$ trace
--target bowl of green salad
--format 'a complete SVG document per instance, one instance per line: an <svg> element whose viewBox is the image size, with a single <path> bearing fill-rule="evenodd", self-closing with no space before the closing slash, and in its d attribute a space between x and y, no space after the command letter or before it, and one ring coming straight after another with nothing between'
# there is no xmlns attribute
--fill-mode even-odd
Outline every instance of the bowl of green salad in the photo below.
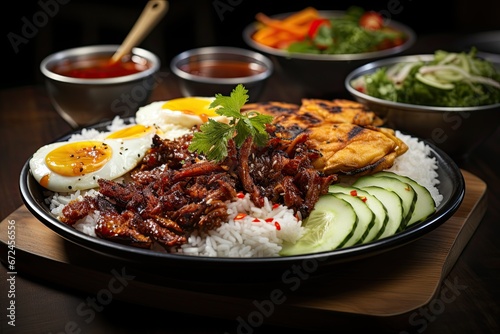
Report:
<svg viewBox="0 0 500 334"><path fill-rule="evenodd" d="M255 21L247 26L243 32L243 39L250 47L272 58L277 72L296 84L308 97L329 98L338 98L340 94L345 94L344 79L349 72L368 62L383 58L400 54L414 44L417 34L409 27L396 21L384 19L380 13L353 6L344 11L326 11L308 7L300 11L269 16L263 13L258 13Z"/></svg>
<svg viewBox="0 0 500 334"><path fill-rule="evenodd" d="M439 50L432 54L401 56L368 63L351 72L345 79L345 87L352 96L384 119L385 125L430 141L454 158L463 159L499 127L498 118L500 111L500 59L489 58L485 59L478 56L476 51L473 47L469 52L448 52Z"/></svg>

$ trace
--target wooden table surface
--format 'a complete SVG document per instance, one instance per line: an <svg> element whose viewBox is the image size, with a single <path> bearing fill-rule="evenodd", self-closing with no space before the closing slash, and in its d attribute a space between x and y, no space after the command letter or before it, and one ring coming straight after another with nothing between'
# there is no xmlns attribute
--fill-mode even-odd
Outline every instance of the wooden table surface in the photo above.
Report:
<svg viewBox="0 0 500 334"><path fill-rule="evenodd" d="M500 231L500 182L499 178L500 128L465 161L459 161L459 166L485 181L488 186L487 211L478 228L446 279L456 286L454 298L444 303L434 303L434 309L424 308L418 309L406 319L392 322L390 318L379 323L375 329L372 322L365 332L420 333L491 333L500 331ZM279 331L294 333L305 333L304 329L277 327L265 324L249 330L238 326L237 319L221 319L197 316L176 312L167 312L116 301L97 311L83 323L78 314L78 307L89 298L88 294L72 289L63 288L47 281L19 273L15 278L15 297L7 296L11 288L7 269L3 264L0 268L1 293L0 298L0 333L228 333L237 332L272 333ZM71 131L70 127L53 109L43 86L26 86L0 91L0 124L2 161L0 179L0 216L2 220L23 204L18 189L18 178L21 167L37 148ZM273 76L261 100L297 101L300 97L300 91L281 82L279 76ZM163 100L180 96L176 82L170 74L161 72L163 79L151 97L150 101ZM325 329L325 332L349 332L349 322L358 323L356 318L340 322L338 327ZM8 324L9 306L8 301L15 299L16 310L15 327Z"/></svg>

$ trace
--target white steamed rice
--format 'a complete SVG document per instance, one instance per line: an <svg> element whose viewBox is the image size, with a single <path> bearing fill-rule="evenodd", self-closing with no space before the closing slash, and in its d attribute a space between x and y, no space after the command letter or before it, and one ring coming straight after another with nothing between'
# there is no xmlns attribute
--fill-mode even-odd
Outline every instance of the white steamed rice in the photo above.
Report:
<svg viewBox="0 0 500 334"><path fill-rule="evenodd" d="M267 257L278 256L284 241L291 242L298 240L303 233L302 221L295 216L293 211L281 205L276 207L266 199L264 208L258 208L253 205L248 194L240 198L228 204L229 221L218 228L207 232L196 231L189 236L187 244L171 251L188 255L216 257ZM437 170L438 166L435 158L430 157L430 148L418 139L403 134L397 131L396 135L408 145L409 149L405 154L396 159L395 165L388 170L411 178L427 188L438 206L443 197L439 192L437 187L439 183ZM50 193L47 199L52 214L57 217L61 215L62 208L73 199L82 199L84 195L95 195L97 190L90 190L71 193ZM75 229L95 237L95 227L100 212L95 212L94 214L83 219L74 225ZM94 129L84 129L81 134L73 136L70 140L75 140L95 138L103 134ZM125 125L122 120L116 118L107 129L113 131L119 129ZM234 218L241 213L247 214L244 218Z"/></svg>
<svg viewBox="0 0 500 334"><path fill-rule="evenodd" d="M279 255L283 241L294 242L300 238L304 229L301 225L301 221L296 218L293 211L282 205L274 206L266 198L264 207L260 208L254 206L248 193L244 197L228 204L229 221L218 228L207 232L195 232L189 238L187 244L181 246L179 253L194 255L224 257L266 257ZM238 218L242 214L246 214L243 218Z"/></svg>
<svg viewBox="0 0 500 334"><path fill-rule="evenodd" d="M437 206L442 202L443 196L439 192L437 187L439 183L438 174L437 172L438 166L436 158L430 156L430 147L416 138L403 134L396 130L396 135L406 143L408 147L408 151L404 154L396 159L394 165L387 171L391 171L401 175L409 177L421 185L427 188L431 194Z"/></svg>

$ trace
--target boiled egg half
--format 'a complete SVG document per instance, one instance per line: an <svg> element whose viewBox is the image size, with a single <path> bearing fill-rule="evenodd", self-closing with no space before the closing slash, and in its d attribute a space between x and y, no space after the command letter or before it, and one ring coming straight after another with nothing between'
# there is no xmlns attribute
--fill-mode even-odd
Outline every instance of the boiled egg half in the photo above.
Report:
<svg viewBox="0 0 500 334"><path fill-rule="evenodd" d="M66 192L89 189L97 187L99 178L112 180L122 176L135 168L151 146L156 129L150 126L140 125L132 125L110 133L103 139L95 139L65 142L58 142L46 145L37 150L29 162L32 175L43 187L56 192Z"/></svg>

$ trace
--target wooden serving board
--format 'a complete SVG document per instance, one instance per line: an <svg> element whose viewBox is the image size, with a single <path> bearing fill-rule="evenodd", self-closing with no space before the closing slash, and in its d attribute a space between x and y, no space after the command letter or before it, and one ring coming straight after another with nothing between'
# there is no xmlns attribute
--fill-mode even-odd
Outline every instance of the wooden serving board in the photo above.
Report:
<svg viewBox="0 0 500 334"><path fill-rule="evenodd" d="M260 312L269 323L292 325L320 326L347 321L353 315L367 317L373 321L404 316L418 308L430 302L438 292L446 277L479 224L486 210L486 184L471 173L462 170L466 185L465 197L459 209L450 219L435 230L408 245L365 259L338 265L328 273L312 277L303 271L289 276L280 282L260 282L253 284L211 284L180 282L149 273L145 274L67 241L63 239L39 221L23 205L0 223L0 246L5 249L7 244L7 228L10 221L15 221L16 233L16 268L18 275L29 274L58 284L94 294L107 285L112 277L112 270L122 270L132 277L125 288L116 298L136 304L202 315L234 319L247 317ZM6 251L2 251L2 262L6 262Z"/></svg>

